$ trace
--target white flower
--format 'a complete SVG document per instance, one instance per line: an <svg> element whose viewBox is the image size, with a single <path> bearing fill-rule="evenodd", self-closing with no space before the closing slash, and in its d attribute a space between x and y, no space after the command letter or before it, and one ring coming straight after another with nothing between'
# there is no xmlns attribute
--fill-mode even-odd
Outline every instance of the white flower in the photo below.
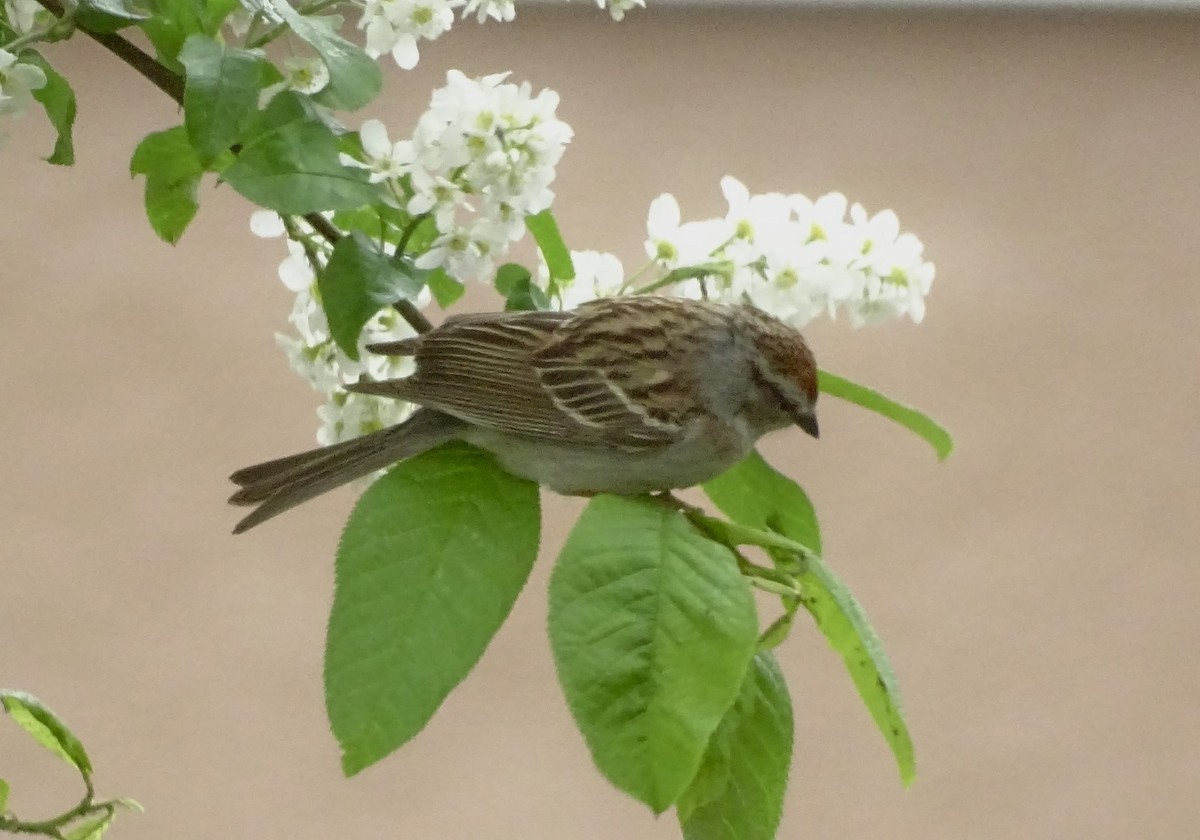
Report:
<svg viewBox="0 0 1200 840"><path fill-rule="evenodd" d="M303 94L310 95L318 93L326 87L331 79L327 64L318 56L304 57L292 56L283 59L283 80L265 88L259 94L259 108L263 107L278 93L284 90L294 90Z"/></svg>
<svg viewBox="0 0 1200 840"><path fill-rule="evenodd" d="M645 7L645 0L596 0L598 7L602 9L607 7L613 20L618 22L623 20L626 11L636 7Z"/></svg>
<svg viewBox="0 0 1200 840"><path fill-rule="evenodd" d="M17 33L22 35L31 32L37 24L40 18L51 19L51 14L35 0L5 0L4 4L6 20Z"/></svg>
<svg viewBox="0 0 1200 840"><path fill-rule="evenodd" d="M250 219L250 227L253 234L261 238L273 238L285 235L286 229L282 217L274 211L263 209L252 212Z"/></svg>
<svg viewBox="0 0 1200 840"><path fill-rule="evenodd" d="M345 165L366 169L370 171L369 179L372 184L401 177L407 170L413 161L412 145L411 141L398 141L393 145L389 140L386 128L380 120L366 120L360 128L359 135L367 162L362 162L344 153L340 155L341 162Z"/></svg>
<svg viewBox="0 0 1200 840"><path fill-rule="evenodd" d="M32 98L32 92L45 86L47 79L42 69L34 65L19 62L17 56L0 48L0 115L22 116Z"/></svg>
<svg viewBox="0 0 1200 840"><path fill-rule="evenodd" d="M565 281L561 280L555 281L555 293L550 298L559 310L570 310L591 300L618 295L624 289L624 269L619 259L612 254L593 251L570 251L576 275L574 279ZM549 271L543 260L538 272L538 286L545 291L550 289Z"/></svg>
<svg viewBox="0 0 1200 840"><path fill-rule="evenodd" d="M411 70L419 61L418 39L434 40L450 28L454 19L453 9L456 4L453 0L367 0L358 27L366 31L366 52L374 58L389 52L399 67Z"/></svg>
<svg viewBox="0 0 1200 840"><path fill-rule="evenodd" d="M801 195L752 194L737 180L725 177L720 184L730 207L724 218L682 223L677 201L669 195L661 196L650 205L646 251L659 266L672 271L702 266L702 276L675 284L675 294L730 302L747 301L799 327L823 313L833 317L844 311L853 326L904 316L918 322L924 317L925 301L934 277L934 266L922 258L923 246L914 235L900 232L899 220L891 210L871 216L859 205L848 206L845 196L832 192L813 201Z"/></svg>
<svg viewBox="0 0 1200 840"><path fill-rule="evenodd" d="M432 213L440 234L429 251L417 258L418 267L442 267L455 278L490 277L496 259L525 234L524 218L548 208L554 196L549 187L556 175L556 166L573 134L569 126L555 116L559 96L548 89L533 95L531 85L506 83L507 73L474 79L452 69L447 75L447 84L432 94L430 106L418 122L411 141L410 185L413 193L407 205L408 213Z"/></svg>
<svg viewBox="0 0 1200 840"><path fill-rule="evenodd" d="M307 291L315 280L315 274L304 245L290 238L285 243L290 255L279 264L278 275L285 287L294 292ZM274 238L286 235L286 228L281 217L272 210L258 210L251 213L250 226L252 233L262 238ZM312 234L311 228L302 222L298 222L298 227L306 234ZM324 255L315 243L309 247L313 247L319 258Z"/></svg>
<svg viewBox="0 0 1200 840"><path fill-rule="evenodd" d="M648 214L646 252L655 261L667 269L704 264L716 257L716 251L733 235L729 225L724 219L713 219L681 224L681 213L677 200L670 194L662 194L651 203Z"/></svg>
<svg viewBox="0 0 1200 840"><path fill-rule="evenodd" d="M476 218L439 236L427 252L419 256L415 261L416 267L428 269L441 267L452 277L460 280L487 279L492 276L496 257L507 248L509 240L506 225L487 218Z"/></svg>
<svg viewBox="0 0 1200 840"><path fill-rule="evenodd" d="M475 13L478 22L483 23L488 18L503 22L510 22L515 18L516 10L514 0L466 0L463 5L462 18L464 19L470 15Z"/></svg>

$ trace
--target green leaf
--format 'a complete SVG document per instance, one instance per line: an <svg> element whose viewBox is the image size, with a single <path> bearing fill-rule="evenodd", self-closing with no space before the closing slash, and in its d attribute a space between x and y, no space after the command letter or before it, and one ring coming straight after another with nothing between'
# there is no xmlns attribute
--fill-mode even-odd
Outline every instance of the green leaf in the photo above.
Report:
<svg viewBox="0 0 1200 840"><path fill-rule="evenodd" d="M355 110L372 101L380 92L382 85L382 74L377 62L358 46L336 34L343 20L338 16L315 17L301 15L283 0L274 0L273 9L289 26L297 36L311 45L325 62L330 74L329 85L318 98L328 107L345 110Z"/></svg>
<svg viewBox="0 0 1200 840"><path fill-rule="evenodd" d="M741 462L703 485L704 491L725 515L737 522L751 527L779 532L805 546L817 555L821 553L820 531L815 511L808 497L798 484L774 469L755 451Z"/></svg>
<svg viewBox="0 0 1200 840"><path fill-rule="evenodd" d="M461 298L465 292L465 288L463 284L447 275L443 269L439 268L431 272L426 278L426 284L441 308L447 308Z"/></svg>
<svg viewBox="0 0 1200 840"><path fill-rule="evenodd" d="M65 840L100 840L114 820L115 816L115 809L110 808L102 814L85 819L73 825L70 829L63 833Z"/></svg>
<svg viewBox="0 0 1200 840"><path fill-rule="evenodd" d="M216 35L222 21L213 19L206 5L198 0L142 0L151 13L150 18L141 22L140 26L154 46L158 59L172 71L182 73L184 68L177 58L187 38L194 34Z"/></svg>
<svg viewBox="0 0 1200 840"><path fill-rule="evenodd" d="M339 211L333 214L332 220L337 227L344 231L357 230L376 240L382 240L394 245L399 242L403 229L412 219L401 210L382 204L373 205L350 210Z"/></svg>
<svg viewBox="0 0 1200 840"><path fill-rule="evenodd" d="M508 263L501 266L497 271L494 283L496 289L506 300L505 311L516 311L543 310L549 308L550 303L544 291L532 283L531 273L527 268L515 263Z"/></svg>
<svg viewBox="0 0 1200 840"><path fill-rule="evenodd" d="M348 210L372 203L378 196L378 189L369 183L365 170L342 165L338 156L338 141L329 127L294 92L284 92L277 95L247 130L248 139L238 157L223 173L224 179L237 191L254 202L285 215L299 215L327 210Z"/></svg>
<svg viewBox="0 0 1200 840"><path fill-rule="evenodd" d="M450 444L402 462L368 488L351 514L337 552L334 602L329 624L325 664L326 701L331 726L343 752L342 766L348 775L360 771L408 741L422 729L452 689L467 675L507 616L530 571L539 545L539 505L537 485L509 474L484 453L461 444Z"/></svg>
<svg viewBox="0 0 1200 840"><path fill-rule="evenodd" d="M206 0L205 4L208 21L216 25L217 29L223 24L229 14L242 5L238 0Z"/></svg>
<svg viewBox="0 0 1200 840"><path fill-rule="evenodd" d="M131 174L146 176L145 207L150 224L160 238L172 244L176 243L194 217L198 207L197 188L204 171L188 139L185 127L179 126L171 129L150 134L136 148L131 161Z"/></svg>
<svg viewBox="0 0 1200 840"><path fill-rule="evenodd" d="M526 225L539 247L546 262L552 280L571 280L575 278L575 271L570 252L563 239L556 221L551 211L547 209L537 214L526 217Z"/></svg>
<svg viewBox="0 0 1200 840"><path fill-rule="evenodd" d="M549 632L560 680L569 705L601 772L615 785L660 813L676 801L695 776L710 738L738 694L755 647L757 622L752 596L730 550L704 537L678 512L653 500L602 495L591 502L571 532L551 578Z"/></svg>
<svg viewBox="0 0 1200 840"><path fill-rule="evenodd" d="M515 263L507 263L500 266L497 270L493 284L498 292L505 298L509 297L520 284L529 282L531 278L531 272L522 265Z"/></svg>
<svg viewBox="0 0 1200 840"><path fill-rule="evenodd" d="M115 31L119 29L148 19L150 15L136 9L124 0L80 0L75 15L76 20L81 27L88 31L104 33Z"/></svg>
<svg viewBox="0 0 1200 840"><path fill-rule="evenodd" d="M821 391L856 404L889 418L926 440L934 449L940 459L945 459L953 450L953 441L947 430L927 416L914 409L896 402L876 391L821 369L819 376L819 386Z"/></svg>
<svg viewBox="0 0 1200 840"><path fill-rule="evenodd" d="M421 281L392 262L388 254L381 251L377 243L357 230L339 239L325 268L317 278L322 305L327 315L332 336L340 348L352 359L358 360L358 339L364 325L381 309L392 305L402 298L414 299L422 287Z"/></svg>
<svg viewBox="0 0 1200 840"><path fill-rule="evenodd" d="M7 804L10 792L10 787L6 780L0 778L0 817L3 816L7 808Z"/></svg>
<svg viewBox="0 0 1200 840"><path fill-rule="evenodd" d="M92 771L91 763L83 746L62 720L36 698L24 692L0 689L0 704L15 722L29 733L45 748L59 756L78 770L85 779L90 778Z"/></svg>
<svg viewBox="0 0 1200 840"><path fill-rule="evenodd" d="M138 0L153 13L150 18L142 22L141 26L155 47L159 60L174 72L183 73L183 67L178 60L178 56L188 37L195 34L201 34L218 39L222 24L232 9L238 5L235 0L157 0Z"/></svg>
<svg viewBox="0 0 1200 840"><path fill-rule="evenodd" d="M186 83L184 95L184 120L189 139L201 163L207 167L217 157L228 150L238 139L248 119L256 110L265 61L258 53L226 46L203 34L195 34L188 37L179 54L179 59L186 69Z"/></svg>
<svg viewBox="0 0 1200 840"><path fill-rule="evenodd" d="M786 684L774 654L763 650L755 656L734 706L726 714L710 742L698 775L679 802L677 810L685 840L773 840L780 819L790 766L793 742L793 712Z"/></svg>
<svg viewBox="0 0 1200 840"><path fill-rule="evenodd" d="M36 51L28 50L21 53L21 61L39 66L45 75L46 83L42 88L32 91L32 95L43 107L49 120L57 132L57 138L52 154L46 158L47 162L57 165L73 165L75 161L73 145L73 127L76 116L76 97L67 80L60 74Z"/></svg>
<svg viewBox="0 0 1200 840"><path fill-rule="evenodd" d="M879 640L858 603L843 584L818 557L809 557L804 564L804 570L797 578L802 590L801 601L831 646L841 655L862 699L895 755L902 781L907 787L915 778L914 747L901 711L897 681Z"/></svg>

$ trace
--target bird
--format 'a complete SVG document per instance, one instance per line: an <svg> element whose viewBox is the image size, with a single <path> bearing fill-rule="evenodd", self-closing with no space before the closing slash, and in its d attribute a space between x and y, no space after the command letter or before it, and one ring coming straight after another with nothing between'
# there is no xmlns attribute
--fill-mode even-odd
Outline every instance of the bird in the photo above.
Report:
<svg viewBox="0 0 1200 840"><path fill-rule="evenodd" d="M230 478L238 486L229 503L255 507L233 530L239 534L316 496L455 439L489 451L506 470L564 495L649 494L694 486L715 477L747 456L762 435L794 425L819 438L816 410L818 376L815 358L799 330L749 304L730 304L655 295L632 295L593 300L568 311L540 310L460 314L413 338L368 345L368 352L414 358L415 372L405 378L347 384L346 391L407 401L420 406L403 422L367 435L237 470Z"/></svg>

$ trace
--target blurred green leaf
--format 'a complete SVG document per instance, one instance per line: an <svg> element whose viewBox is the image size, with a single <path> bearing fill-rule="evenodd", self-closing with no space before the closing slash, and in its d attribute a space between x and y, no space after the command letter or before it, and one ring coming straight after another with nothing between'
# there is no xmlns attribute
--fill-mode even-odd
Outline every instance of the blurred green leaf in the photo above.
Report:
<svg viewBox="0 0 1200 840"><path fill-rule="evenodd" d="M685 840L773 840L780 819L790 767L793 742L793 713L787 687L777 661L770 651L761 651L752 661L735 704L726 714L712 737L696 778L680 800L677 809Z"/></svg>
<svg viewBox="0 0 1200 840"><path fill-rule="evenodd" d="M111 825L115 817L115 811L111 809L100 815L87 818L76 823L69 829L63 833L65 840L100 840Z"/></svg>
<svg viewBox="0 0 1200 840"><path fill-rule="evenodd" d="M182 74L185 70L177 57L188 37L194 34L202 34L216 38L228 10L227 2L207 3L202 0L140 0L151 13L148 19L140 22L140 26L154 46L159 60L172 71Z"/></svg>
<svg viewBox="0 0 1200 840"><path fill-rule="evenodd" d="M426 278L426 283L438 304L444 309L450 306L462 297L465 292L465 288L463 284L448 276L443 269L439 268L431 272Z"/></svg>
<svg viewBox="0 0 1200 840"><path fill-rule="evenodd" d="M381 240L393 245L399 242L404 227L410 223L410 217L401 210L380 203L350 210L339 211L333 214L332 220L337 227L344 231L360 231L372 239Z"/></svg>
<svg viewBox="0 0 1200 840"><path fill-rule="evenodd" d="M533 284L530 271L525 267L515 263L506 263L497 270L494 282L495 289L506 299L505 311L524 311L549 309L550 303L542 289Z"/></svg>
<svg viewBox="0 0 1200 840"><path fill-rule="evenodd" d="M179 126L171 129L150 134L136 148L131 161L131 174L146 176L145 207L150 224L160 238L172 244L176 243L194 217L198 207L197 188L204 171L189 141L184 126Z"/></svg>
<svg viewBox="0 0 1200 840"><path fill-rule="evenodd" d="M78 6L75 13L76 20L81 27L89 31L105 33L114 31L145 20L149 18L148 14L135 8L124 0L78 0Z"/></svg>
<svg viewBox="0 0 1200 840"><path fill-rule="evenodd" d="M570 708L601 772L616 786L661 813L678 799L694 778L712 734L739 693L756 642L757 622L752 596L730 550L702 536L679 512L653 500L602 495L592 500L570 534L551 577L549 633L560 680Z"/></svg>
<svg viewBox="0 0 1200 840"><path fill-rule="evenodd" d="M325 663L326 700L331 726L343 752L342 766L348 775L358 772L407 742L423 728L448 694L472 669L512 607L536 559L539 536L539 502L537 484L512 476L481 451L459 444L450 444L404 461L370 486L356 504L337 551L335 596L329 624Z"/></svg>
<svg viewBox="0 0 1200 840"><path fill-rule="evenodd" d="M862 699L895 755L902 781L907 787L915 778L915 757L913 744L900 706L899 691L895 675L878 638L860 606L845 586L818 557L809 557L803 565L805 570L797 577L802 590L801 601L831 646L841 655Z"/></svg>
<svg viewBox="0 0 1200 840"><path fill-rule="evenodd" d="M527 283L531 278L531 272L522 265L515 263L507 263L498 267L493 284L500 295L506 298L515 291L520 284Z"/></svg>
<svg viewBox="0 0 1200 840"><path fill-rule="evenodd" d="M753 528L776 531L798 542L817 554L821 553L820 530L815 511L808 497L799 485L770 466L755 450L741 462L703 485L704 491L723 513L734 521Z"/></svg>
<svg viewBox="0 0 1200 840"><path fill-rule="evenodd" d="M246 141L239 156L223 173L224 179L237 191L254 202L285 215L297 215L328 210L347 210L373 203L378 196L378 189L369 183L365 170L342 165L338 156L338 141L332 131L296 93L286 91L277 95L246 129Z"/></svg>
<svg viewBox="0 0 1200 840"><path fill-rule="evenodd" d="M953 441L947 430L926 415L914 409L896 402L876 391L821 369L819 376L820 391L856 404L887 417L926 440L934 449L940 459L946 458L953 450Z"/></svg>
<svg viewBox="0 0 1200 840"><path fill-rule="evenodd" d="M330 73L329 85L318 97L322 104L339 110L356 110L373 100L382 88L382 74L378 64L361 48L337 34L343 20L337 16L313 17L300 14L283 0L274 0L273 9L289 26L297 36L311 45L323 59Z"/></svg>
<svg viewBox="0 0 1200 840"><path fill-rule="evenodd" d="M240 0L205 0L206 16L210 26L215 24L218 29L223 24L230 13L242 6Z"/></svg>
<svg viewBox="0 0 1200 840"><path fill-rule="evenodd" d="M22 691L0 689L0 704L14 721L37 740L42 746L76 768L85 779L91 778L92 766L83 746L62 720L38 699Z"/></svg>
<svg viewBox="0 0 1200 840"><path fill-rule="evenodd" d="M381 251L377 243L358 231L353 231L338 241L324 270L317 276L322 305L329 320L330 332L339 347L352 359L358 360L358 339L363 327L380 309L390 306L401 299L415 299L422 287L422 282L393 262L387 254Z"/></svg>
<svg viewBox="0 0 1200 840"><path fill-rule="evenodd" d="M0 777L0 816L3 816L7 808L7 803L10 792L10 787L6 780Z"/></svg>
<svg viewBox="0 0 1200 840"><path fill-rule="evenodd" d="M265 61L259 54L225 45L203 34L193 34L185 41L178 58L186 69L186 83L184 95L184 120L189 139L202 165L208 167L212 161L235 144L249 118L256 110Z"/></svg>
<svg viewBox="0 0 1200 840"><path fill-rule="evenodd" d="M57 136L54 148L50 156L46 158L47 162L57 165L73 165L75 161L73 145L73 127L76 116L76 97L67 80L60 74L36 51L28 50L21 53L21 61L40 67L46 77L46 84L42 88L32 91L32 95L43 107L51 124L57 132Z"/></svg>
<svg viewBox="0 0 1200 840"><path fill-rule="evenodd" d="M570 252L563 239L556 220L551 211L547 209L537 214L528 216L525 221L528 229L533 236L546 262L550 277L554 280L571 280L575 278L575 271Z"/></svg>

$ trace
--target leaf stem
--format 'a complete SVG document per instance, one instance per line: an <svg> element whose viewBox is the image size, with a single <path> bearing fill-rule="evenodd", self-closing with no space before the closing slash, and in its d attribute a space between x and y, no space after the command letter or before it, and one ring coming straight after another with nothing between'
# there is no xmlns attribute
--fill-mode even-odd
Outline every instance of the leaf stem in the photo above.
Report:
<svg viewBox="0 0 1200 840"><path fill-rule="evenodd" d="M73 808L55 817L39 821L23 821L15 817L0 817L0 831L16 834L36 834L64 840L62 829L77 820L104 812L111 816L120 803L116 800L94 801L94 791L90 779L87 780L88 791L82 800Z"/></svg>
<svg viewBox="0 0 1200 840"><path fill-rule="evenodd" d="M394 254L398 257L404 253L408 243L418 227L431 215L427 212L413 217L402 233L401 237L396 246Z"/></svg>
<svg viewBox="0 0 1200 840"><path fill-rule="evenodd" d="M0 44L0 47L13 54L17 54L21 50L32 44L42 41L50 32L50 28L40 30L32 31L16 38L12 41L6 44Z"/></svg>

